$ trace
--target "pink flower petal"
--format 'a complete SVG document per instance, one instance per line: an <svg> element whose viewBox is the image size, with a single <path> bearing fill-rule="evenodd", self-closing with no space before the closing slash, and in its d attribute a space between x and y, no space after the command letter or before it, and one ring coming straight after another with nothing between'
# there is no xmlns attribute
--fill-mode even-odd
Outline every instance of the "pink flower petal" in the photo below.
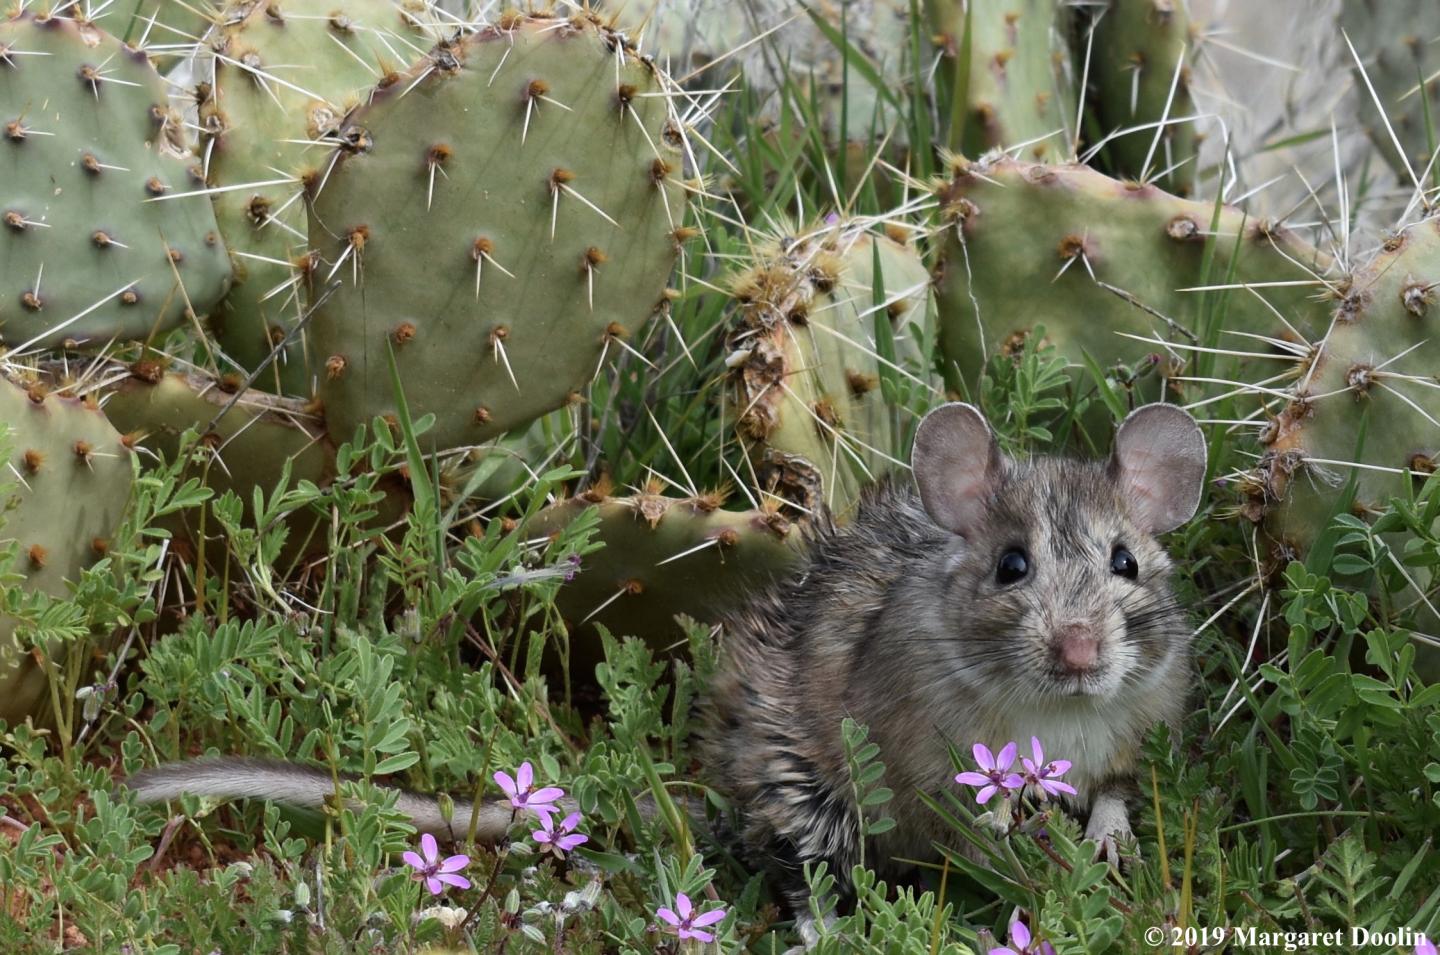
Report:
<svg viewBox="0 0 1440 955"><path fill-rule="evenodd" d="M1010 924L1009 933L1009 941L1023 949L1029 946L1031 941L1031 934L1026 924L1022 921L1018 920Z"/></svg>
<svg viewBox="0 0 1440 955"><path fill-rule="evenodd" d="M532 832L532 838L538 842L544 844L550 843L552 840L552 835L550 832L543 830L537 830Z"/></svg>
<svg viewBox="0 0 1440 955"><path fill-rule="evenodd" d="M714 937L712 933L693 929L686 931L682 930L679 937L692 939L707 943L713 941Z"/></svg>
<svg viewBox="0 0 1440 955"><path fill-rule="evenodd" d="M519 788L515 780L508 774L502 771L497 771L493 774L493 778L499 787L509 796L513 798L519 794Z"/></svg>
<svg viewBox="0 0 1440 955"><path fill-rule="evenodd" d="M421 838L421 850L425 859L428 864L433 864L439 859L438 846L437 841L432 833L424 833Z"/></svg>
<svg viewBox="0 0 1440 955"><path fill-rule="evenodd" d="M1017 745L1012 741L1005 746L995 757L995 768L1002 771L1009 769L1015 760L1017 749Z"/></svg>
<svg viewBox="0 0 1440 955"><path fill-rule="evenodd" d="M1044 757L1041 743L1038 737L1032 736L1031 740L1033 760L1036 765L1044 765Z"/></svg>
<svg viewBox="0 0 1440 955"><path fill-rule="evenodd" d="M984 744L976 743L972 749L972 754L976 762L982 770L987 771L991 770L995 768L995 758L989 749Z"/></svg>
<svg viewBox="0 0 1440 955"><path fill-rule="evenodd" d="M414 869L421 870L427 868L427 864L422 857L413 851L407 850L402 855L403 860Z"/></svg>
<svg viewBox="0 0 1440 955"><path fill-rule="evenodd" d="M715 910L692 918L692 925L698 927L708 926L724 919L727 914L725 908Z"/></svg>
<svg viewBox="0 0 1440 955"><path fill-rule="evenodd" d="M452 855L444 860L441 864L439 871L443 873L455 872L465 868L469 865L470 861L469 857L465 855Z"/></svg>
<svg viewBox="0 0 1440 955"><path fill-rule="evenodd" d="M557 842L557 846L564 851L568 852L588 841L588 836L584 834L574 834L561 837Z"/></svg>
<svg viewBox="0 0 1440 955"><path fill-rule="evenodd" d="M471 882L466 877L452 873L438 873L435 878L440 881L447 883L463 890L471 887Z"/></svg>
<svg viewBox="0 0 1440 955"><path fill-rule="evenodd" d="M564 795L564 790L557 787L545 787L536 790L530 793L528 799L528 803L552 803L560 798Z"/></svg>
<svg viewBox="0 0 1440 955"><path fill-rule="evenodd" d="M970 771L959 773L955 778L955 781L960 784L972 786L983 786L990 783L990 778L986 774Z"/></svg>
<svg viewBox="0 0 1440 955"><path fill-rule="evenodd" d="M693 912L693 906L686 893L677 893L676 900L676 910L683 920L690 918Z"/></svg>
<svg viewBox="0 0 1440 955"><path fill-rule="evenodd" d="M677 914L667 907L660 907L656 913L659 918L674 927L678 927L683 920Z"/></svg>
<svg viewBox="0 0 1440 955"><path fill-rule="evenodd" d="M522 791L530 790L534 779L533 768L529 761L524 761L517 771L516 779L517 788Z"/></svg>
<svg viewBox="0 0 1440 955"><path fill-rule="evenodd" d="M527 809L533 812L543 820L542 824L548 826L553 829L553 816L559 813L559 808L552 804L528 804L521 808Z"/></svg>
<svg viewBox="0 0 1440 955"><path fill-rule="evenodd" d="M978 804L983 805L998 792L998 787L994 785L988 785L976 792L976 800Z"/></svg>
<svg viewBox="0 0 1440 955"><path fill-rule="evenodd" d="M1047 775L1054 777L1062 775L1070 769L1072 765L1071 761L1065 760L1057 760L1046 767Z"/></svg>
<svg viewBox="0 0 1440 955"><path fill-rule="evenodd" d="M437 876L428 876L424 881L427 888L433 895L440 895L444 890L444 886Z"/></svg>
<svg viewBox="0 0 1440 955"><path fill-rule="evenodd" d="M561 829L568 831L573 831L578 825L581 819L581 813L577 811L571 813L563 819L560 825Z"/></svg>
<svg viewBox="0 0 1440 955"><path fill-rule="evenodd" d="M1054 780L1045 780L1041 782L1042 789L1053 795L1060 793L1072 795L1076 795L1077 791L1074 787L1067 783Z"/></svg>
<svg viewBox="0 0 1440 955"><path fill-rule="evenodd" d="M1023 777L1018 774L1012 773L1001 780L1001 786L1007 789L1020 789L1024 787L1025 781Z"/></svg>
<svg viewBox="0 0 1440 955"><path fill-rule="evenodd" d="M1001 947L999 948L991 949L987 955L1021 955L1014 950L1008 947Z"/></svg>

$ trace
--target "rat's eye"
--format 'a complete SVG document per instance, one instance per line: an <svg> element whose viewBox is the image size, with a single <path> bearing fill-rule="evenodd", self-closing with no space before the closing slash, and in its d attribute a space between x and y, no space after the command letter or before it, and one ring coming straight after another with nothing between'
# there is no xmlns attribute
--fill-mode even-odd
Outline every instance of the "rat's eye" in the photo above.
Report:
<svg viewBox="0 0 1440 955"><path fill-rule="evenodd" d="M1113 573L1134 581L1138 576L1138 562L1132 553L1122 546L1115 548L1112 554L1111 567Z"/></svg>
<svg viewBox="0 0 1440 955"><path fill-rule="evenodd" d="M1024 550L1019 548L1011 548L1002 554L997 565L996 579L999 584L1006 585L1019 581L1027 575L1029 570L1028 559Z"/></svg>

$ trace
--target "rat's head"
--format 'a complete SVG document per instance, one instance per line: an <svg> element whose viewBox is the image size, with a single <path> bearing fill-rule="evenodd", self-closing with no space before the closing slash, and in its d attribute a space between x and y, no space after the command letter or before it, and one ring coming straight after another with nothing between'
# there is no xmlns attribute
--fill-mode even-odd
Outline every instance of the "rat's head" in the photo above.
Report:
<svg viewBox="0 0 1440 955"><path fill-rule="evenodd" d="M1154 404L1137 409L1120 425L1109 461L1085 462L1050 457L1019 463L1005 458L983 416L971 404L951 403L935 409L922 421L915 439L913 466L923 505L932 520L957 538L944 556L942 600L931 623L955 639L941 643L953 657L950 668L965 691L998 699L1025 691L1052 697L1113 697L1125 688L1145 684L1185 649L1191 633L1167 583L1172 564L1155 536L1188 522L1198 506L1206 467L1206 443L1189 414L1172 405Z"/></svg>

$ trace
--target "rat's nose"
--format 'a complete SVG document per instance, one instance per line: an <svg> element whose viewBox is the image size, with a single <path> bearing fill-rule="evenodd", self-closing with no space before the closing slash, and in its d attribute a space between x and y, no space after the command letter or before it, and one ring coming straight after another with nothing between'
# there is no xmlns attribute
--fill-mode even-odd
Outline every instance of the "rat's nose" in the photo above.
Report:
<svg viewBox="0 0 1440 955"><path fill-rule="evenodd" d="M1095 629L1088 625L1080 623L1067 623L1055 629L1055 651L1061 666L1068 672L1077 674L1087 672L1095 668L1098 660L1099 639Z"/></svg>

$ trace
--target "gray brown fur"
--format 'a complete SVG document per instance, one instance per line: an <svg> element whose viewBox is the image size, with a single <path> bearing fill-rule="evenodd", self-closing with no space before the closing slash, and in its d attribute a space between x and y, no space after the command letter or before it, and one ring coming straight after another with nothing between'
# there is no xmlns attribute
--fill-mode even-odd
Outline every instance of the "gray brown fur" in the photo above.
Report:
<svg viewBox="0 0 1440 955"><path fill-rule="evenodd" d="M1167 583L1173 566L1161 544L1133 517L1115 464L1042 458L1020 464L1000 458L978 522L964 538L937 525L908 481L875 486L863 497L853 523L839 527L825 517L812 523L808 563L802 574L757 598L724 626L724 663L708 698L702 761L710 780L742 809L744 841L757 863L773 860L794 903L804 902L799 865L824 860L842 883L858 856L858 825L841 740L841 720L848 716L869 727L895 797L885 810L898 824L867 847L866 862L896 875L891 858L933 858L936 846L955 837L917 795L956 789L949 746L968 757L975 741L997 749L1013 739L1027 755L1031 735L1042 738L1048 759L1069 758L1075 765L1066 778L1080 790L1073 805L1083 809L1106 793L1105 828L1129 834L1113 794L1135 770L1140 743L1153 724L1182 717L1190 683L1189 626ZM1057 669L1046 639L1054 625L1076 618L1095 620L1101 627L1100 671L1078 678ZM1025 546L1036 565L1028 586L997 587L997 556L1009 546ZM1139 559L1140 576L1133 582L1110 572L1111 549L1121 542Z"/></svg>

